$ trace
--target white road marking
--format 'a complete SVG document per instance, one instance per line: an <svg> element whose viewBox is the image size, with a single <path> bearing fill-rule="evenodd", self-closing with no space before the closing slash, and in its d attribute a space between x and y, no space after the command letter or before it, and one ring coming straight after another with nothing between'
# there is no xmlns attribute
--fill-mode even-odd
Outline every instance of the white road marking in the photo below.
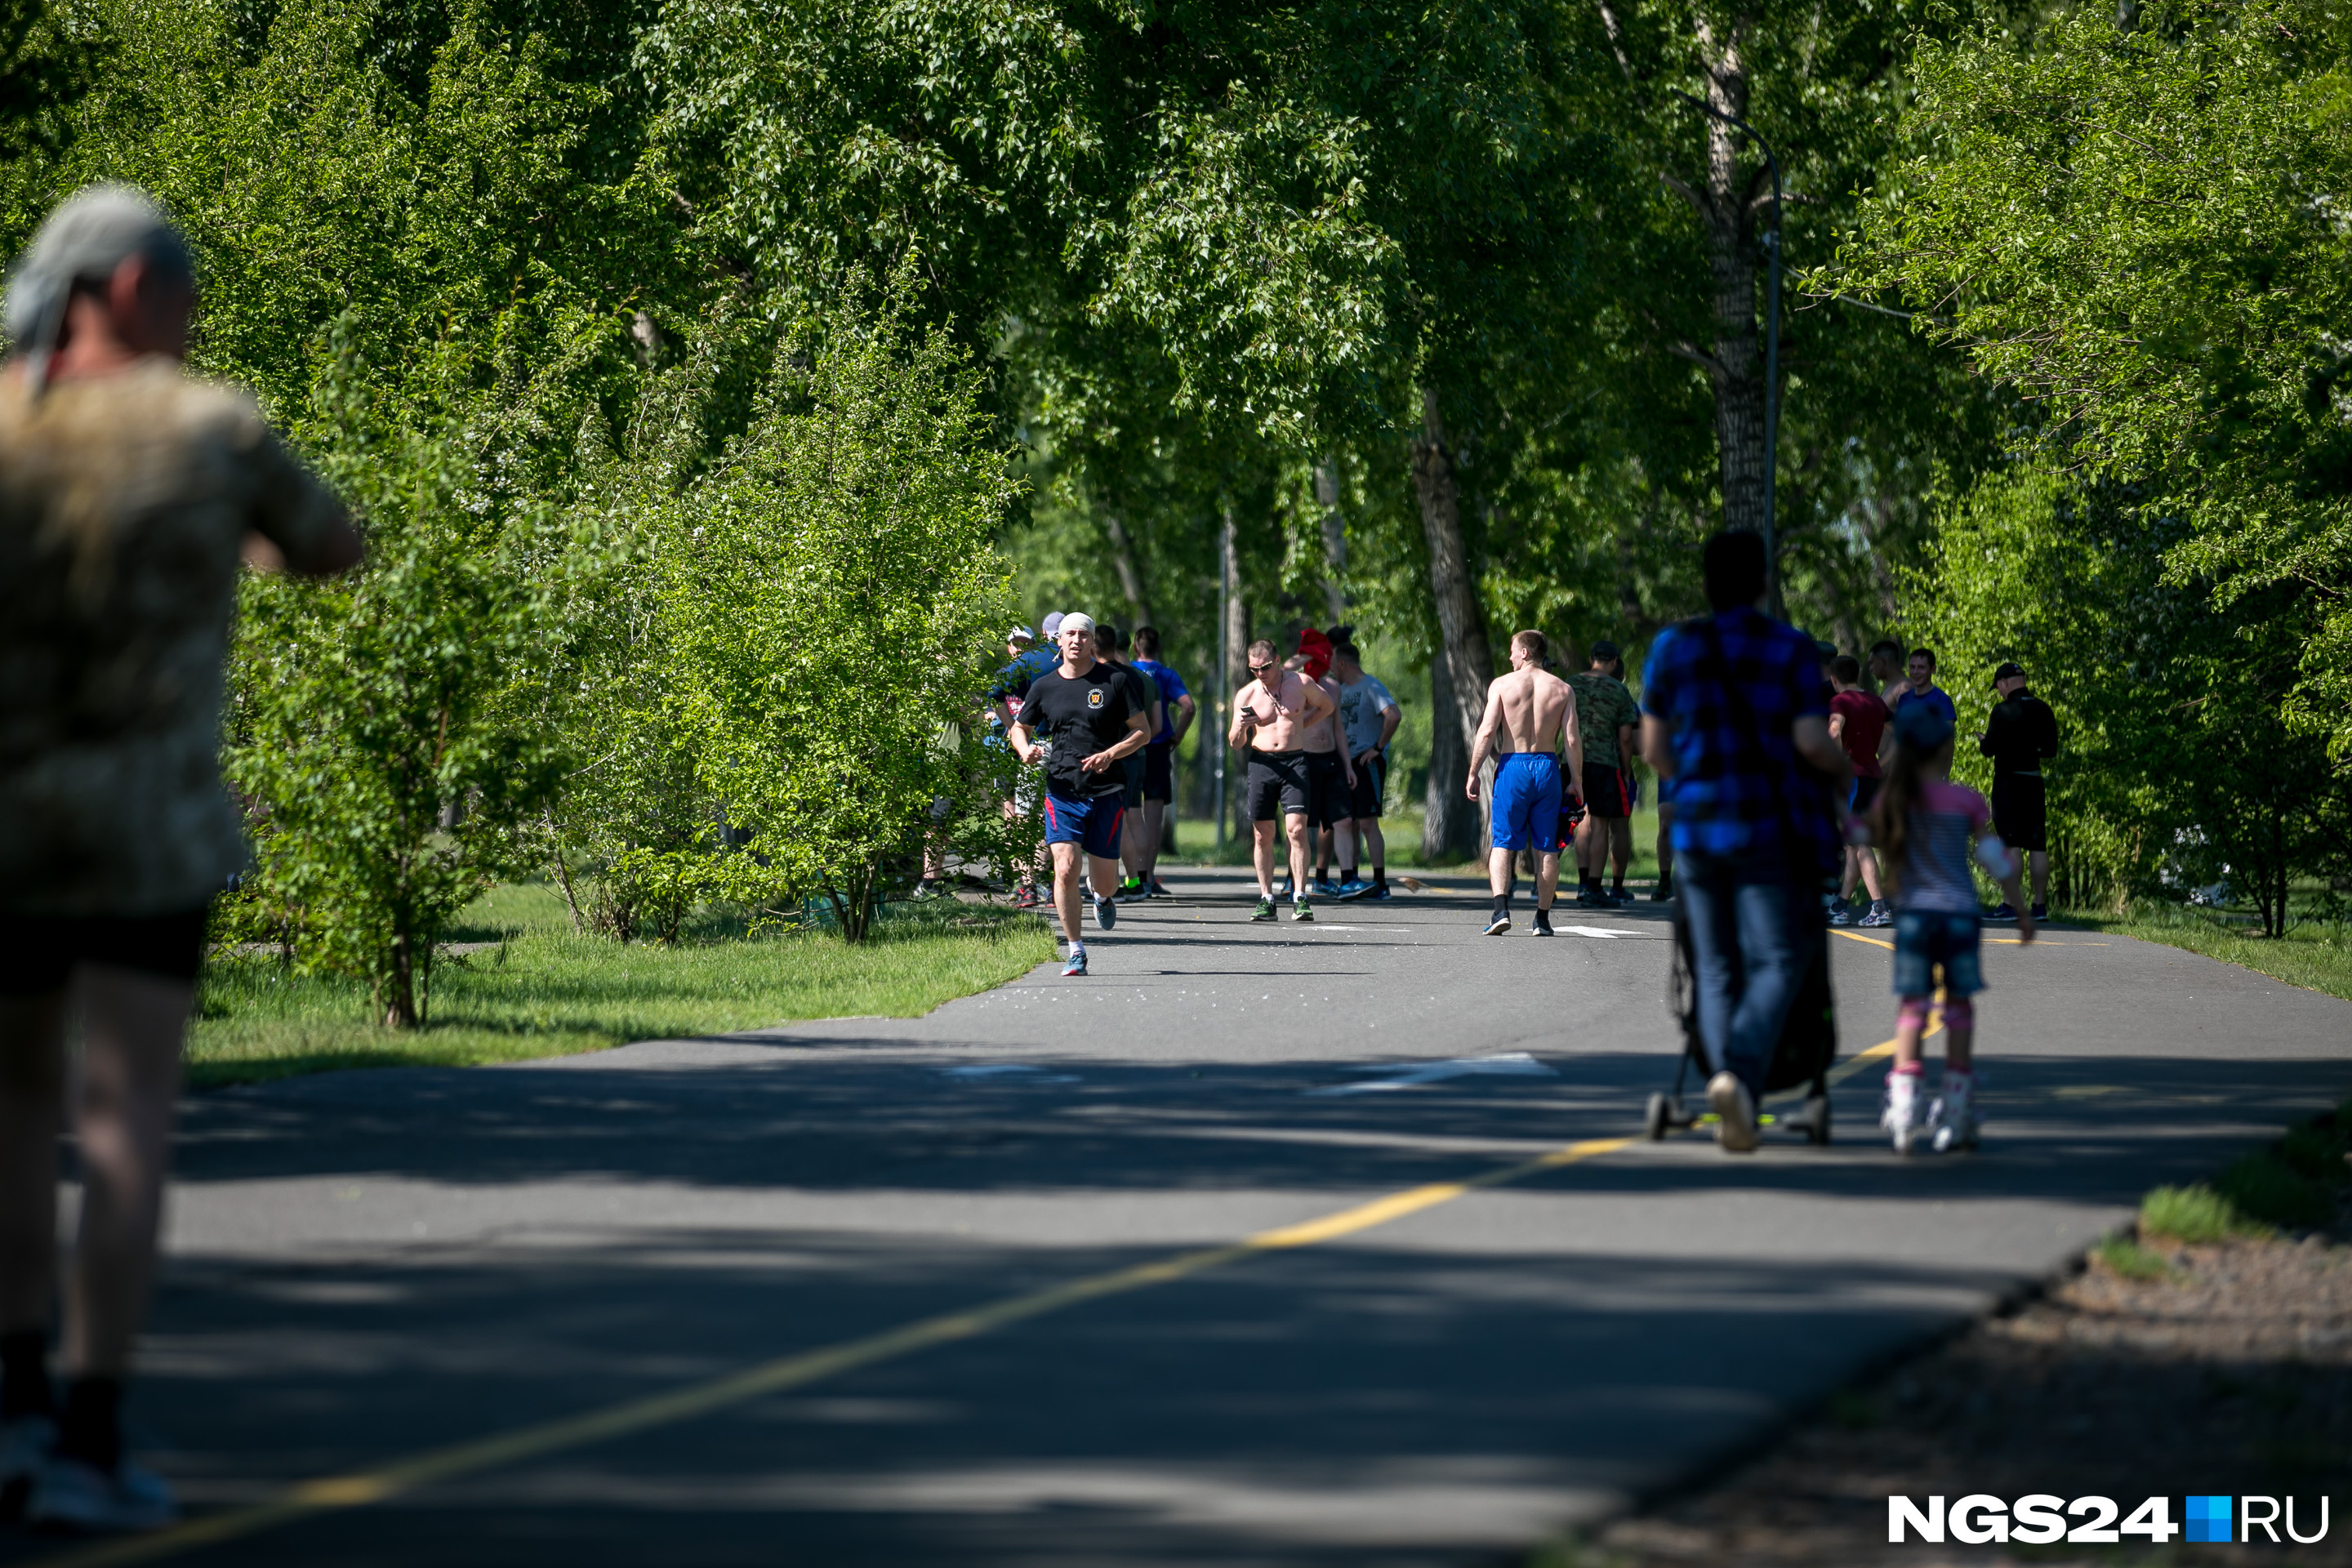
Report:
<svg viewBox="0 0 2352 1568"><path fill-rule="evenodd" d="M1522 1051L1490 1057L1456 1058L1425 1062L1401 1070L1391 1063L1360 1067L1351 1070L1389 1075L1370 1081L1323 1087L1303 1091L1309 1096L1335 1096L1389 1091L1463 1076L1558 1077L1555 1071Z"/></svg>

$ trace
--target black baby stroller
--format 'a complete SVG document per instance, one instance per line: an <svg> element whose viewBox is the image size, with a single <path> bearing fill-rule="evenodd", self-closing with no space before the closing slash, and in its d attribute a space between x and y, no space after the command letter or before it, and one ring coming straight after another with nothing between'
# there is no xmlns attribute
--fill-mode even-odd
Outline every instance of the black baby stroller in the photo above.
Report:
<svg viewBox="0 0 2352 1568"><path fill-rule="evenodd" d="M1836 1027L1824 926L1814 933L1813 956L1791 1005L1767 1075L1767 1095L1805 1085L1807 1091L1800 1108L1780 1115L1758 1107L1763 1125L1801 1131L1809 1143L1826 1146L1832 1134L1827 1073L1836 1056ZM1663 1140L1668 1131L1697 1126L1704 1113L1684 1100L1687 1071L1696 1061L1703 1080L1711 1074L1698 1026L1695 960L1691 936L1678 899L1674 924L1675 942L1670 999L1685 1036L1673 1090L1649 1097L1645 1131L1650 1141Z"/></svg>

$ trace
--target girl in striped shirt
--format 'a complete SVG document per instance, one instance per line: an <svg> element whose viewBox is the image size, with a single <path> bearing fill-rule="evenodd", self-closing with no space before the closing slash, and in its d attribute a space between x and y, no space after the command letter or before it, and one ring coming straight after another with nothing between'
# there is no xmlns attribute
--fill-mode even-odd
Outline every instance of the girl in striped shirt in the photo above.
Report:
<svg viewBox="0 0 2352 1568"><path fill-rule="evenodd" d="M1897 749L1869 820L1872 837L1882 850L1895 913L1895 991L1899 999L1895 1064L1888 1075L1883 1122L1897 1152L1906 1154L1923 1131L1937 1152L1975 1147L1979 1136L1972 1057L1974 1029L1973 995L1984 988L1979 962L1981 915L1970 866L1971 853L2000 881L2012 907L2026 910L2018 883L2019 860L1991 831L1990 807L1981 794L1949 780L1955 727L1933 704L1907 703L1895 716ZM1923 1109L1922 1040L1937 969L1942 971L1946 1065L1940 1093ZM2031 943L2035 929L2030 913L2020 915L2020 940Z"/></svg>

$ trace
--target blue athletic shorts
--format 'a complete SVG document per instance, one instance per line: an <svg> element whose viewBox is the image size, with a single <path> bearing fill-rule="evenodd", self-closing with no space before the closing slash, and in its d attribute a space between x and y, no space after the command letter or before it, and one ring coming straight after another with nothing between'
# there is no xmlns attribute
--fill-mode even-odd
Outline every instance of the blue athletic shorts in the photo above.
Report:
<svg viewBox="0 0 2352 1568"><path fill-rule="evenodd" d="M1895 912L1895 937L1894 991L1897 996L1925 996L1935 990L1934 969L1942 967L1947 998L1969 997L1985 989L1980 968L1980 918L1974 914L1932 910L1899 910Z"/></svg>
<svg viewBox="0 0 2352 1568"><path fill-rule="evenodd" d="M1123 794L1115 794L1083 800L1068 798L1048 791L1045 801L1045 843L1075 843L1082 845L1087 855L1108 859L1118 857L1124 805Z"/></svg>
<svg viewBox="0 0 2352 1568"><path fill-rule="evenodd" d="M1555 853L1560 848L1558 827L1562 794L1562 778L1559 765L1554 754L1517 752L1504 757L1494 776L1491 820L1492 847L1512 850L1533 847L1538 853Z"/></svg>

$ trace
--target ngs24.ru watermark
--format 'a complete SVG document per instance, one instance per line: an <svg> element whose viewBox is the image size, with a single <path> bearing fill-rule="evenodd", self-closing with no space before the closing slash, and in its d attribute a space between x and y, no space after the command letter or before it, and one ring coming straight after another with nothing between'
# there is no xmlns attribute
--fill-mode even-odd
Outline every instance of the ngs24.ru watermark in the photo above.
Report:
<svg viewBox="0 0 2352 1568"><path fill-rule="evenodd" d="M1888 1540L1891 1544L1913 1541L1932 1543L2117 1543L2131 1538L2163 1543L2180 1537L2190 1542L2314 1543L2325 1539L2329 1526L2329 1498L2194 1495L2184 1498L2183 1523L2174 1522L2171 1496L2147 1496L2126 1516L2116 1501L2102 1495L2065 1499L2051 1494L2028 1494L2012 1501L1987 1494L1970 1494L1948 1504L1944 1496L1930 1496L1923 1504L1909 1496L1888 1496ZM2315 1523L2315 1533L2301 1532Z"/></svg>

